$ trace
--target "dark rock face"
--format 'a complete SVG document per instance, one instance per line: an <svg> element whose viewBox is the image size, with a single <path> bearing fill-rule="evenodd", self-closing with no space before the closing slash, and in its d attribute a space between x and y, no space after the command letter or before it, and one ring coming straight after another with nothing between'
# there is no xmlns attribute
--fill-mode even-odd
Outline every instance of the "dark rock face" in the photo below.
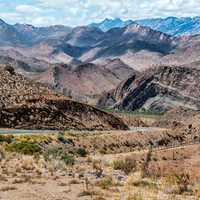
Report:
<svg viewBox="0 0 200 200"><path fill-rule="evenodd" d="M63 96L52 91L51 89L44 86L42 84L36 83L27 79L20 75L14 73L10 73L10 68L4 70L0 69L0 83L1 81L0 90L0 127L7 128L15 128L38 129L54 129L61 130L65 129L86 130L101 130L124 129L128 129L127 125L124 124L123 121L112 115L97 109L91 106L73 101Z"/></svg>
<svg viewBox="0 0 200 200"><path fill-rule="evenodd" d="M161 112L180 107L187 108L194 110L200 110L200 99L199 101L200 93L200 77L200 70L191 68L179 67L173 67L163 66L158 68L149 70L146 71L137 77L133 76L119 85L116 90L111 91L111 92L104 95L98 102L98 106L103 107L111 106L118 109L133 110L141 109L142 108L155 111L161 111Z"/></svg>
<svg viewBox="0 0 200 200"><path fill-rule="evenodd" d="M38 101L37 99L37 103L18 105L12 107L6 108L0 110L0 126L6 128L15 128L22 129L20 128L31 129L41 129L64 130L68 129L81 130L101 130L124 129L128 129L128 127L118 118L89 106L85 105L69 100L64 100L58 99L56 100L46 100L46 102Z"/></svg>

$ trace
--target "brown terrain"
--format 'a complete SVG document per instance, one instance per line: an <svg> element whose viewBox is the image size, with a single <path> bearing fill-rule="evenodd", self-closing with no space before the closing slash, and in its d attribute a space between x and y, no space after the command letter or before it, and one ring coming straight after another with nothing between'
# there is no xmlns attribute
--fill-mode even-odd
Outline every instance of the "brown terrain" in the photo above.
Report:
<svg viewBox="0 0 200 200"><path fill-rule="evenodd" d="M135 73L142 72L156 66L164 65L167 66L185 66L189 68L199 68L199 35L174 37L141 25L134 23L122 28L114 28L106 32L94 27L85 26L72 28L62 26L40 27L40 28L29 25L17 24L13 26L8 24L1 20L0 27L0 64L12 64L16 71L25 76L34 80L51 85L58 91L79 101L95 105L102 92L107 92L112 89L116 88L119 83Z"/></svg>
<svg viewBox="0 0 200 200"><path fill-rule="evenodd" d="M148 132L141 131L98 131L94 132L88 131L66 131L57 135L21 135L17 136L7 135L0 137L1 145L1 157L0 168L1 172L0 187L0 195L1 199L6 200L14 199L19 200L58 199L66 199L75 200L82 199L87 200L92 199L97 200L102 199L106 200L121 199L167 200L171 199L176 200L196 200L200 198L199 189L200 175L199 171L200 163L200 147L199 143L200 139L199 132L200 128L199 119L199 115L192 115L189 121L183 126L172 128L152 130ZM20 148L16 145L23 145L27 147ZM29 149L28 145L32 145L36 145ZM36 153L41 151L40 156Z"/></svg>
<svg viewBox="0 0 200 200"><path fill-rule="evenodd" d="M32 79L36 80L36 81L50 85L58 91L63 93L67 96L71 96L74 99L80 102L91 103L93 99L99 98L102 93L108 90L113 89L123 80L127 78L136 72L131 68L126 65L118 59L113 60L107 60L106 64L97 65L90 63L79 65L74 67L67 65L58 65L49 69L49 70L42 73L39 73L33 76ZM94 100L93 104L97 103Z"/></svg>
<svg viewBox="0 0 200 200"><path fill-rule="evenodd" d="M134 75L125 81L119 84L119 85L116 89L104 94L98 103L98 106L103 107L110 107L119 109L132 111L141 109L150 110L154 111L161 112L176 108L182 107L187 109L196 110L200 109L199 93L200 81L199 77L200 73L199 69L182 67L174 67L162 66L157 68L145 71L138 76Z"/></svg>
<svg viewBox="0 0 200 200"><path fill-rule="evenodd" d="M171 36L134 23L125 27L112 29L106 32L94 27L85 26L72 28L63 26L39 27L17 24L12 26L0 20L0 107L0 200L131 200L200 200L200 102L199 35L176 37ZM107 110L107 112L85 103L95 104L100 96L97 106ZM13 134L16 128L22 132Z"/></svg>
<svg viewBox="0 0 200 200"><path fill-rule="evenodd" d="M0 100L0 126L6 128L17 128L40 129L82 129L80 130L88 129L92 130L117 129L127 129L127 125L126 125L119 119L110 114L108 114L93 107L73 101L68 98L64 97L63 95L57 94L50 89L44 86L39 83L36 83L27 79L22 76L15 73L12 67L7 66L6 68L0 70L0 81L1 79L0 91L1 95Z"/></svg>

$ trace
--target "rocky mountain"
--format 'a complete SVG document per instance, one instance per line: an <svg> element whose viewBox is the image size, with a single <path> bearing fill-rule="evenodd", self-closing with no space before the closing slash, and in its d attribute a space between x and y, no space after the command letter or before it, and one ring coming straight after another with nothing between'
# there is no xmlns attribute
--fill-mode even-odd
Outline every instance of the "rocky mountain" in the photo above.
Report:
<svg viewBox="0 0 200 200"><path fill-rule="evenodd" d="M116 87L120 82L136 72L131 68L123 63L121 60L117 59L118 60L108 60L104 63L100 64L96 64L88 63L75 66L63 64L62 65L58 64L47 70L42 73L38 73L31 78L40 82L45 83L52 86L56 90L63 93L67 96L71 96L72 98L82 102L91 103L97 99L103 92L107 91Z"/></svg>
<svg viewBox="0 0 200 200"><path fill-rule="evenodd" d="M0 18L0 44L3 45L16 45L21 43L22 42L21 38L22 39L19 33L15 30L14 26L10 25L6 23L2 20Z"/></svg>
<svg viewBox="0 0 200 200"><path fill-rule="evenodd" d="M39 83L31 81L18 74L16 74L13 68L7 65L5 68L0 67L0 128L15 128L38 129L56 129L60 130L69 129L94 130L126 129L128 127L119 119L110 114L108 114L93 107L73 101L67 98L60 94L55 93L49 88Z"/></svg>
<svg viewBox="0 0 200 200"><path fill-rule="evenodd" d="M31 66L38 68L40 65L48 68L49 63L51 64L62 63L71 65L78 65L89 62L97 63L101 63L108 59L120 59L126 64L138 71L140 71L156 65L165 64L176 64L178 65L187 64L185 59L180 58L180 51L183 52L182 48L183 44L188 45L193 43L196 44L197 40L193 36L187 37L175 38L161 32L133 23L125 27L118 28L114 28L106 32L104 32L97 27L86 26L71 28L63 26L41 27L34 27L30 25L25 25L17 24L13 26L9 25L2 21L2 27L6 27L10 31L9 35L13 35L13 37L8 37L6 40L5 29L0 30L0 34L5 34L3 42L0 41L0 55L10 57L24 62ZM197 53L193 57L193 52L188 52L187 56L191 56L190 62L197 61Z"/></svg>
<svg viewBox="0 0 200 200"><path fill-rule="evenodd" d="M111 107L122 110L134 110L143 109L162 112L170 109L175 108L181 107L194 110L200 110L200 100L199 102L200 93L199 89L200 87L200 70L194 68L162 66L155 69L148 70L139 75L134 75L129 78L120 84L116 89L104 94L98 103L98 106L103 107Z"/></svg>
<svg viewBox="0 0 200 200"><path fill-rule="evenodd" d="M70 33L72 29L73 28L65 26L61 25L58 25L46 27L35 27L31 25L25 24L16 24L13 26L15 30L20 36L21 37L24 44L32 45L40 42L45 40L52 39L58 39L63 37Z"/></svg>
<svg viewBox="0 0 200 200"><path fill-rule="evenodd" d="M10 25L5 22L2 20L0 20L0 46L15 46L13 47L20 46L27 46L35 44L48 39L57 39L61 38L65 36L71 31L71 27L62 26L56 25L58 26L42 27L35 27L31 25L24 24L20 24Z"/></svg>
<svg viewBox="0 0 200 200"><path fill-rule="evenodd" d="M200 34L200 17L185 17L180 18L174 17L168 17L166 18L148 19L140 20L136 20L135 23L137 23L143 26L147 26L155 30L157 30L165 33L171 35L175 36L190 35Z"/></svg>
<svg viewBox="0 0 200 200"><path fill-rule="evenodd" d="M125 20L125 21L119 18L111 19L107 19L106 17L106 19L99 23L93 23L89 25L91 27L95 27L100 29L105 32L113 28L122 28L133 23L133 21L131 20Z"/></svg>
<svg viewBox="0 0 200 200"><path fill-rule="evenodd" d="M79 59L84 62L101 62L105 59L109 58L113 59L114 58L119 58L126 64L138 71L142 71L143 69L148 68L159 63L161 58L169 54L176 47L176 43L172 37L163 33L156 31L152 30L152 29L135 24L130 25L123 28L116 28L112 29L104 34L103 40L102 40L95 46L84 53L82 55Z"/></svg>
<svg viewBox="0 0 200 200"><path fill-rule="evenodd" d="M0 27L0 35L4 39L0 40L0 64L12 64L16 71L31 79L50 85L56 90L74 98L80 101L96 103L96 99L103 93L115 88L121 81L126 79L131 75L144 71L155 66L165 65L169 66L173 65L200 68L199 62L200 50L200 36L196 35L176 37L154 30L146 26L142 26L135 23L132 23L124 27L113 28L105 32L94 26L86 26L71 28L63 26L41 27L36 27L29 25L18 24L11 26L1 20Z"/></svg>
<svg viewBox="0 0 200 200"><path fill-rule="evenodd" d="M104 32L108 31L113 28L125 27L125 26L136 23L142 26L146 26L151 28L151 29L159 31L170 35L177 36L188 35L192 35L199 34L200 32L200 17L180 17L182 18L174 17L169 17L165 18L154 18L150 19L132 20L123 20L118 18L116 19L106 19L99 23L93 23L88 26L96 27L100 28Z"/></svg>

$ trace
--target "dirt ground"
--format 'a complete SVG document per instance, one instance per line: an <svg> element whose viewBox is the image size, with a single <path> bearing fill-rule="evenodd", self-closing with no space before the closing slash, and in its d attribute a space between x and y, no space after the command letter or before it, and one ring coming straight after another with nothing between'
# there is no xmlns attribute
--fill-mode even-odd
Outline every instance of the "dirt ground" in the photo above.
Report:
<svg viewBox="0 0 200 200"><path fill-rule="evenodd" d="M147 177L141 177L139 171L135 171L134 173L127 174L122 170L117 170L113 169L112 164L114 161L126 158L132 158L138 162L144 159L148 151L136 151L127 153L89 156L82 158L77 158L75 164L76 165L64 167L59 161L56 161L45 163L43 159L37 159L31 156L19 155L7 155L7 159L1 162L0 191L0 199L3 200L85 200L127 200L131 199L135 200L172 200L198 200L199 190L200 186L198 183L199 179L195 179L195 184L191 183L189 184L190 192L186 192L180 195L176 193L172 194L174 189L173 186L166 186L156 173L157 178L153 178L152 174ZM158 171L158 165L160 168L160 172L165 172L166 177L166 168L180 170L187 169L198 177L200 166L200 158L199 153L200 145L195 145L193 146L187 146L173 149L159 150L153 151L151 160L148 168L150 173L154 172L156 166ZM170 170L168 170L169 175L175 173ZM177 155L173 155L175 151Z"/></svg>

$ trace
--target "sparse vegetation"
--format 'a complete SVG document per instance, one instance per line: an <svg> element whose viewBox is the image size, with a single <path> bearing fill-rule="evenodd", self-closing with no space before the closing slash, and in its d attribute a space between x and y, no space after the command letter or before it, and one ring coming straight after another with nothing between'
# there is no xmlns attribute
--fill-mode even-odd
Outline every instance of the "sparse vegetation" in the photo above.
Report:
<svg viewBox="0 0 200 200"><path fill-rule="evenodd" d="M113 169L117 170L121 170L125 172L127 174L128 174L134 171L136 167L136 162L133 158L127 157L123 160L114 160L112 164L113 168Z"/></svg>
<svg viewBox="0 0 200 200"><path fill-rule="evenodd" d="M84 149L86 148L78 148L76 152L77 152L78 155L82 157L87 157L85 156L89 153Z"/></svg>
<svg viewBox="0 0 200 200"><path fill-rule="evenodd" d="M166 193L170 193L181 194L188 191L188 187L190 182L189 177L189 175L185 174L178 175L176 174L171 174L173 175L169 175L164 178L163 177L163 182L164 190Z"/></svg>
<svg viewBox="0 0 200 200"><path fill-rule="evenodd" d="M49 161L48 160L56 159L61 160L67 165L73 165L75 161L74 156L71 154L70 154L67 152L61 147L53 147L48 149L44 152L43 156L44 155L45 160Z"/></svg>
<svg viewBox="0 0 200 200"><path fill-rule="evenodd" d="M15 142L13 143L12 143L6 146L6 150L12 152L21 153L26 155L30 155L37 154L42 152L42 148L37 144L26 142Z"/></svg>
<svg viewBox="0 0 200 200"><path fill-rule="evenodd" d="M97 181L96 185L101 188L104 189L108 189L113 186L113 181L112 177L108 176L99 181Z"/></svg>

